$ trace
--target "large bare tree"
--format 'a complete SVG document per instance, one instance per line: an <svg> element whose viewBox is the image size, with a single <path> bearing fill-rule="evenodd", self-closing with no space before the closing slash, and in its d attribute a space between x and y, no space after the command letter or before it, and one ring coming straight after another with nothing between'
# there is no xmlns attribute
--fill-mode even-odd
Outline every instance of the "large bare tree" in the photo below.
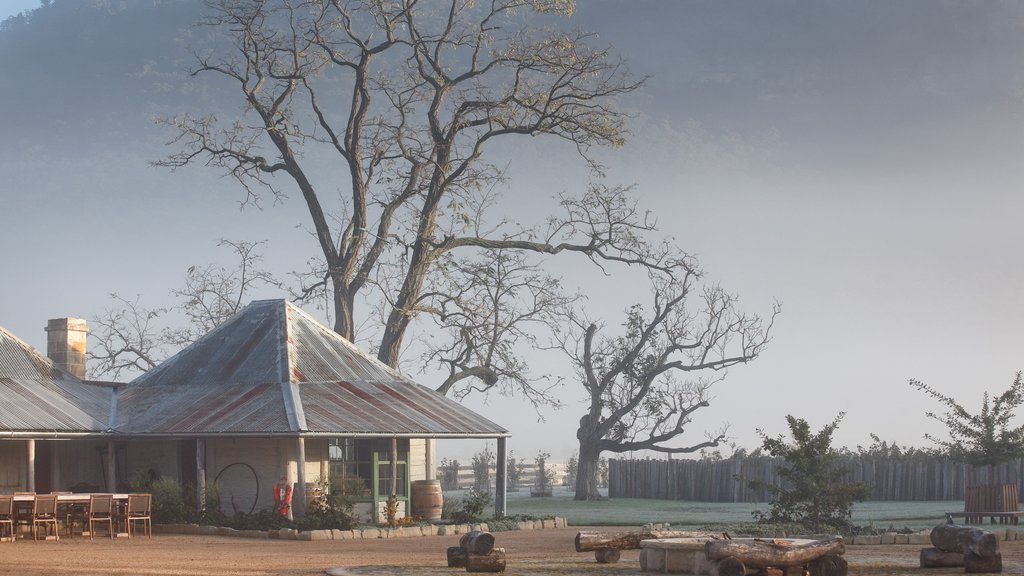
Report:
<svg viewBox="0 0 1024 576"><path fill-rule="evenodd" d="M672 274L649 270L651 304L649 309L637 303L626 310L622 333L602 338L603 326L570 309L558 345L571 359L586 396L587 409L578 426L579 455L575 500L602 499L597 483L597 466L602 452L619 453L644 450L666 453L689 453L716 446L726 438L724 429L707 435L704 441L677 446L668 443L682 435L695 412L709 406L709 388L723 378L725 368L754 360L770 341L771 328L780 307L776 304L769 319L736 310L737 298L717 286L699 286L699 274L690 258L675 258Z"/></svg>
<svg viewBox="0 0 1024 576"><path fill-rule="evenodd" d="M496 140L548 136L568 142L590 165L594 146L620 146L624 140L624 114L615 108L617 98L641 86L605 50L591 46L592 34L558 30L558 18L573 12L572 0L214 0L206 23L231 39L231 50L197 53L196 75L213 75L236 87L242 106L236 117L187 115L164 120L176 130L176 152L158 164L175 168L200 162L226 171L243 185L247 202L258 202L268 191L277 199L296 191L306 206L322 257L317 281L304 289L326 288L336 332L353 341L366 318L378 313L377 351L379 360L396 367L413 319L428 312L449 320L454 295L435 291L450 263L487 262L495 250L537 254L581 253L597 262L662 266L657 256L640 251L638 237L651 229L643 214L637 213L625 189L595 185L574 196L565 196L535 224L488 220L485 211L504 175L487 153ZM471 378L477 388L530 383L490 363L496 356L477 352L497 344L467 343L462 330L453 330L458 341L437 346L449 373L442 389ZM500 339L511 332L492 331Z"/></svg>

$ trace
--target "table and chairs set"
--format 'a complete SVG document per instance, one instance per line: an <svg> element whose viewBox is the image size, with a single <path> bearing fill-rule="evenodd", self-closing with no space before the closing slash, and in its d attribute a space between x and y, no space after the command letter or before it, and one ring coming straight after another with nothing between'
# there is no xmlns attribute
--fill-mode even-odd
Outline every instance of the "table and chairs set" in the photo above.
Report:
<svg viewBox="0 0 1024 576"><path fill-rule="evenodd" d="M0 541L16 541L19 536L27 539L30 533L33 540L59 540L62 533L69 538L76 534L93 538L97 533L114 538L118 536L132 537L141 522L144 535L151 536L152 531L151 512L152 494L124 494L53 492L46 494L37 494L33 492L16 492L10 495L0 495Z"/></svg>

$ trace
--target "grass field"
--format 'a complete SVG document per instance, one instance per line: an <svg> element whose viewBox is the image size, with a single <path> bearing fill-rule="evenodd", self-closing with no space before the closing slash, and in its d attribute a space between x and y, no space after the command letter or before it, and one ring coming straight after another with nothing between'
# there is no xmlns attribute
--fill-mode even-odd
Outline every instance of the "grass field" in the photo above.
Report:
<svg viewBox="0 0 1024 576"><path fill-rule="evenodd" d="M531 515L540 517L552 515L566 518L572 525L641 525L647 523L667 523L683 529L746 523L752 522L751 511L767 509L767 503L719 503L633 499L615 499L599 502L577 502L573 500L573 494L562 488L556 488L551 498L530 498L528 490L508 494L507 513ZM856 525L901 529L906 527L916 530L932 527L945 521L945 512L963 510L963 501L933 501L929 502L867 502L856 504L853 513L853 520ZM445 497L459 498L460 494L445 492Z"/></svg>

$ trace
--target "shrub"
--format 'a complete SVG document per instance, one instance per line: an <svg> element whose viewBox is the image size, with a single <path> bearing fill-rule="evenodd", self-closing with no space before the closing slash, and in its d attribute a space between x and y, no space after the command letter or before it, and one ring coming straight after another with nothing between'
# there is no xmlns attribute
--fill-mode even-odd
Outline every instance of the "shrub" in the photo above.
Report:
<svg viewBox="0 0 1024 576"><path fill-rule="evenodd" d="M483 519L484 512L491 503L492 499L489 492L479 490L472 488L466 492L463 500L451 499L452 504L448 506L448 500L442 504L442 517L445 518L445 508L449 508L447 518L457 523L467 523L479 521Z"/></svg>
<svg viewBox="0 0 1024 576"><path fill-rule="evenodd" d="M152 495L152 515L154 523L178 523L187 521L190 516L190 512L185 502L181 485L176 480L169 478L160 478L150 483L150 491Z"/></svg>
<svg viewBox="0 0 1024 576"><path fill-rule="evenodd" d="M771 438L758 430L763 439L763 449L770 455L784 458L785 464L779 472L782 483L773 485L760 481L748 481L748 486L754 489L766 489L772 498L769 512L755 511L751 514L759 523L776 524L797 524L816 533L828 530L848 533L852 527L851 520L852 507L855 502L863 500L869 495L869 487L862 483L845 484L841 480L848 470L837 462L839 454L831 445L832 435L845 414L841 412L833 421L816 433L812 433L806 420L787 415L787 420L793 440L792 444L784 441L783 437Z"/></svg>
<svg viewBox="0 0 1024 576"><path fill-rule="evenodd" d="M348 530L353 528L356 524L356 519L353 513L354 503L351 496L357 488L352 482L342 480L329 483L318 479L315 496L307 504L307 514L295 524L301 530L333 529ZM358 491L362 489L362 481L358 481Z"/></svg>

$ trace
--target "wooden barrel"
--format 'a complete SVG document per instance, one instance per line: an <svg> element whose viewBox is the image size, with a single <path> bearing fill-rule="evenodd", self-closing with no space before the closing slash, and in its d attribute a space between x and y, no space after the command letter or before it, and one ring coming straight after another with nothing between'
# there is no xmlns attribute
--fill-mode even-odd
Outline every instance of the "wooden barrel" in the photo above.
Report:
<svg viewBox="0 0 1024 576"><path fill-rule="evenodd" d="M417 480L412 482L412 501L411 508L413 517L429 521L441 519L443 499L440 482L436 480Z"/></svg>

